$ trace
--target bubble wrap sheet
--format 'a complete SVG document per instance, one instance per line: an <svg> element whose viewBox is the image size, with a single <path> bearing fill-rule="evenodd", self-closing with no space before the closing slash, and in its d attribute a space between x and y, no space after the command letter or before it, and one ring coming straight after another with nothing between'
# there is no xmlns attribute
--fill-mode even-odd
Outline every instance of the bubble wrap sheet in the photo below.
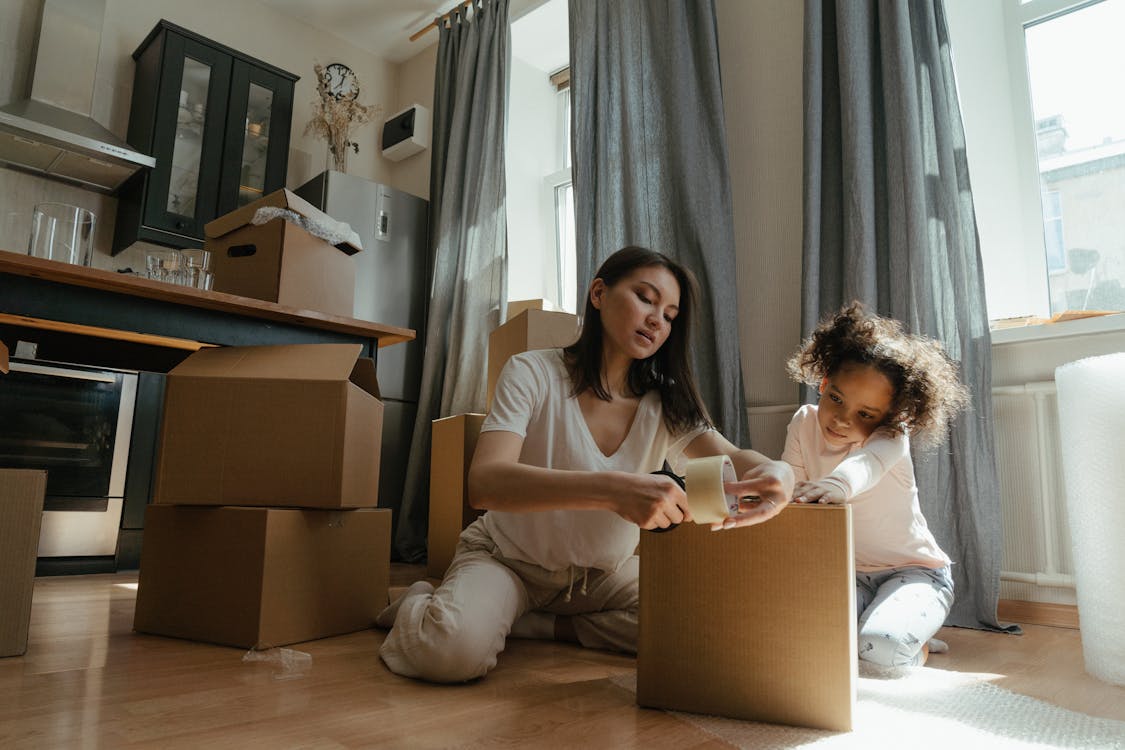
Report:
<svg viewBox="0 0 1125 750"><path fill-rule="evenodd" d="M1125 445L1125 352L1079 360L1057 367L1055 376L1058 398L1061 448L1067 499L1067 517L1071 532L1082 645L1086 671L1097 678L1125 686Z"/></svg>

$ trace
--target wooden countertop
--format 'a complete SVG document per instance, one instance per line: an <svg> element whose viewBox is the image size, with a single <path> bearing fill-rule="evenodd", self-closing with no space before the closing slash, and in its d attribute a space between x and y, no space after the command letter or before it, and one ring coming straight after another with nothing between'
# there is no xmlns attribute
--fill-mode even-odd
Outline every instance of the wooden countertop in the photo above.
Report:
<svg viewBox="0 0 1125 750"><path fill-rule="evenodd" d="M378 348L414 340L415 330L289 307L271 302L211 291L199 290L120 273L53 261L0 250L0 273L31 277L48 281L161 301L176 304L345 334L378 340Z"/></svg>

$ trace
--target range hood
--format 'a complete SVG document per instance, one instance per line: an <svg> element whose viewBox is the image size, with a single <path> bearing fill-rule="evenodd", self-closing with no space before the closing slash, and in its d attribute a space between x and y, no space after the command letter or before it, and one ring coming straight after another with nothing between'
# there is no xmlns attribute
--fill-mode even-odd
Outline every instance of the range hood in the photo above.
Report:
<svg viewBox="0 0 1125 750"><path fill-rule="evenodd" d="M73 183L105 193L113 193L139 169L156 167L154 159L133 149L91 117L93 97L105 10L105 0L45 0L31 86L31 96L0 107L0 164Z"/></svg>

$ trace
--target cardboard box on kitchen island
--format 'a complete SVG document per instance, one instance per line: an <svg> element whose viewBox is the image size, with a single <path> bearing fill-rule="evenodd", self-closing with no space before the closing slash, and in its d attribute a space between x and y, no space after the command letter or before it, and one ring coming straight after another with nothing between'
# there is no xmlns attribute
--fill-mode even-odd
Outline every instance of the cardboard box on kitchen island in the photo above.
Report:
<svg viewBox="0 0 1125 750"><path fill-rule="evenodd" d="M355 267L352 255L362 250L358 235L352 234L352 239L335 246L279 216L259 225L251 223L259 208L283 208L319 222L332 219L287 189L282 189L211 221L205 227L205 249L212 253L214 265L214 290L274 302L291 307L350 317L354 314Z"/></svg>
<svg viewBox="0 0 1125 750"><path fill-rule="evenodd" d="M169 372L167 379L154 502L163 504L338 508L376 507L378 500L379 468L383 414L373 360L360 357L360 344L306 344L277 346L209 348L199 350Z"/></svg>
<svg viewBox="0 0 1125 750"><path fill-rule="evenodd" d="M235 507L218 508L150 505L147 509L134 622L137 631L246 648L264 649L372 628L376 615L386 606L389 577L391 511L385 509L323 510Z"/></svg>

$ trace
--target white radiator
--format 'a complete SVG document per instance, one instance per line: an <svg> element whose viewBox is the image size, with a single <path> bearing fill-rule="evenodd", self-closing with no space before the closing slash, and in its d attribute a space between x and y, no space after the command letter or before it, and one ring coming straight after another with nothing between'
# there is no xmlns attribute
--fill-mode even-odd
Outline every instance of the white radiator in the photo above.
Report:
<svg viewBox="0 0 1125 750"><path fill-rule="evenodd" d="M1053 380L1014 386L999 386L992 389L997 462L1004 532L1000 598L1075 605L1073 567L1069 530L1066 523L1066 505L1059 437L1056 392Z"/></svg>

